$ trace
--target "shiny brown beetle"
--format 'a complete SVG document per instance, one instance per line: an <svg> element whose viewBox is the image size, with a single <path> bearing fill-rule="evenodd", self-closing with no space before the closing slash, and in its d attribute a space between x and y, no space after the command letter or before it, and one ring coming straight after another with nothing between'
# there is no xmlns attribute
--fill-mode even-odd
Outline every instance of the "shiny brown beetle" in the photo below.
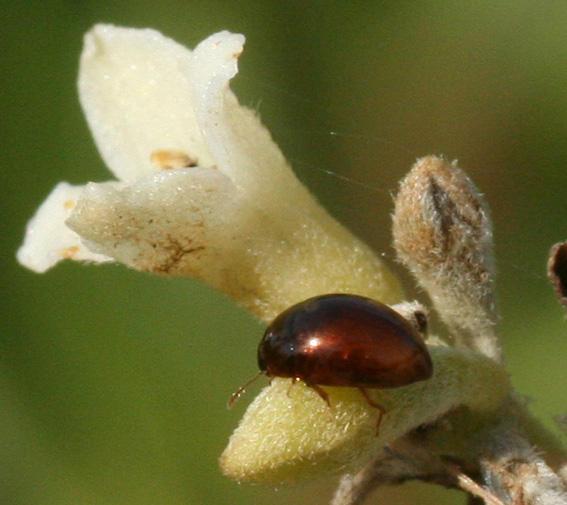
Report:
<svg viewBox="0 0 567 505"><path fill-rule="evenodd" d="M260 373L272 377L289 377L294 381L301 380L308 386L313 388L330 407L329 395L319 386L357 387L370 405L380 410L377 426L386 410L369 396L367 389L395 388L431 378L433 371L432 361L419 331L397 312L383 304L365 297L346 294L329 294L308 299L291 307L274 319L265 332L258 349L258 362ZM236 392L228 402L231 406L255 377Z"/></svg>

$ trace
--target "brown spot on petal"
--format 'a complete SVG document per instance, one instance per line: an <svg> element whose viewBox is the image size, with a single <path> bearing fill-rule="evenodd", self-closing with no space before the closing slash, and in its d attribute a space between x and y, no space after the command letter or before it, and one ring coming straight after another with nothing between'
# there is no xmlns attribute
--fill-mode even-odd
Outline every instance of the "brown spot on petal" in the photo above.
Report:
<svg viewBox="0 0 567 505"><path fill-rule="evenodd" d="M170 150L165 149L161 150L157 150L152 153L150 157L152 164L161 170L166 170L179 169L197 166L197 158L193 157L183 151L177 150Z"/></svg>
<svg viewBox="0 0 567 505"><path fill-rule="evenodd" d="M79 247L77 246L71 246L62 250L61 249L60 254L63 259L73 259L79 251Z"/></svg>
<svg viewBox="0 0 567 505"><path fill-rule="evenodd" d="M565 242L556 244L551 248L548 263L548 275L555 289L556 295L561 303L567 308L567 241Z"/></svg>
<svg viewBox="0 0 567 505"><path fill-rule="evenodd" d="M184 267L186 256L204 251L206 247L199 244L194 244L189 240L181 242L177 239L171 238L160 244L151 244L154 250L159 251L160 261L156 263L155 261L150 264L143 265L149 258L140 259L137 266L142 269L150 271L154 273L165 275L173 275L177 273L179 269Z"/></svg>

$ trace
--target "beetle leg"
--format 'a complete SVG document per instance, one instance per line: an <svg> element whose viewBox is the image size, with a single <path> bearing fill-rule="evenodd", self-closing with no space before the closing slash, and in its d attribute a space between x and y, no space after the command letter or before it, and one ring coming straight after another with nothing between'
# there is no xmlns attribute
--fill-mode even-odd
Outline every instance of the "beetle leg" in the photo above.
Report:
<svg viewBox="0 0 567 505"><path fill-rule="evenodd" d="M386 409L380 404L376 402L371 398L366 389L362 387L358 387L358 388L370 406L379 410L379 413L376 424L376 436L380 435L379 434L379 429L382 419L383 415L386 413Z"/></svg>
<svg viewBox="0 0 567 505"><path fill-rule="evenodd" d="M328 394L319 386L314 384L306 384L310 387L315 390L318 394L328 406L331 409L331 405Z"/></svg>
<svg viewBox="0 0 567 505"><path fill-rule="evenodd" d="M328 413L329 411L331 421L334 421L335 419L330 401L328 394L319 386L315 384L307 384L308 387L310 387L316 391L317 393L321 398L327 405L329 409Z"/></svg>
<svg viewBox="0 0 567 505"><path fill-rule="evenodd" d="M293 377L291 380L291 382L287 392L287 395L289 398L291 390L294 385L299 379L298 377Z"/></svg>

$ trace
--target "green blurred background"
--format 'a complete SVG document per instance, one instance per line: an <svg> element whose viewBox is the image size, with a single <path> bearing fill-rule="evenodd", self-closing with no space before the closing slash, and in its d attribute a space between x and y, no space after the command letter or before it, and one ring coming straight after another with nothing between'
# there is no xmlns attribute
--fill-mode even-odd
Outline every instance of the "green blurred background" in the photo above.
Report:
<svg viewBox="0 0 567 505"><path fill-rule="evenodd" d="M328 503L335 481L331 478L298 488L275 490L233 483L220 474L216 460L259 384L230 412L224 407L230 394L256 371L255 350L263 327L222 295L193 280L159 278L112 266L61 265L41 276L19 267L14 258L28 218L60 179L76 184L109 179L90 137L77 100L75 82L83 33L96 22L155 28L191 47L216 30L227 29L247 34L247 46L233 87L243 103L257 109L301 178L332 213L384 255L393 267L389 222L392 205L390 193L417 157L432 153L457 158L487 196L495 221L504 344L515 386L533 400L533 409L551 427L551 416L566 412L567 324L544 275L549 245L567 238L567 3L554 1L298 1L261 1L4 0L0 8L2 55L0 59L2 170L1 226L2 282L0 397L0 501L3 505L128 504L146 505ZM460 494L418 484L378 490L373 502L436 504L465 502ZM410 287L408 293L424 296Z"/></svg>

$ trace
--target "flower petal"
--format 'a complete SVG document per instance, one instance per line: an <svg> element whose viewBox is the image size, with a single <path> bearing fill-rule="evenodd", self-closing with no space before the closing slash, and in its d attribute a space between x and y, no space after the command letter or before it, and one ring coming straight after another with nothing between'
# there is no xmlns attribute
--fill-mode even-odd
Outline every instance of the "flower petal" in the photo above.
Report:
<svg viewBox="0 0 567 505"><path fill-rule="evenodd" d="M131 183L92 183L87 186L67 224L80 235L92 250L108 255L133 268L164 274L182 274L202 278L204 269L210 278L220 275L230 263L227 254L219 254L219 250L231 250L234 258L235 249L231 244L238 233L238 206L231 181L216 170L195 167L182 170L166 170ZM227 263L218 263L219 259Z"/></svg>
<svg viewBox="0 0 567 505"><path fill-rule="evenodd" d="M210 36L195 48L192 59L193 95L202 98L194 102L196 116L207 144L219 169L233 180L238 187L243 189L247 196L259 205L274 209L281 205L285 207L295 204L296 199L304 200L308 192L297 179L269 132L261 123L256 113L240 105L228 86L230 79L237 74L237 60L243 50L244 39L243 35L233 34L225 31ZM270 188L279 188L286 198L273 199Z"/></svg>
<svg viewBox="0 0 567 505"><path fill-rule="evenodd" d="M108 25L96 25L85 37L78 82L80 99L97 146L105 162L120 180L133 181L157 170L151 161L151 154L161 150L182 151L203 166L211 166L213 162L194 117L190 69L191 51L154 30L125 28Z"/></svg>
<svg viewBox="0 0 567 505"><path fill-rule="evenodd" d="M24 242L17 253L17 259L23 265L39 273L43 273L60 261L64 259L85 260L97 262L113 261L107 256L93 253L83 245L78 234L69 229L64 223L75 207L77 199L83 190L84 186L73 186L63 181L55 187L49 196L38 209L35 215L28 223Z"/></svg>

